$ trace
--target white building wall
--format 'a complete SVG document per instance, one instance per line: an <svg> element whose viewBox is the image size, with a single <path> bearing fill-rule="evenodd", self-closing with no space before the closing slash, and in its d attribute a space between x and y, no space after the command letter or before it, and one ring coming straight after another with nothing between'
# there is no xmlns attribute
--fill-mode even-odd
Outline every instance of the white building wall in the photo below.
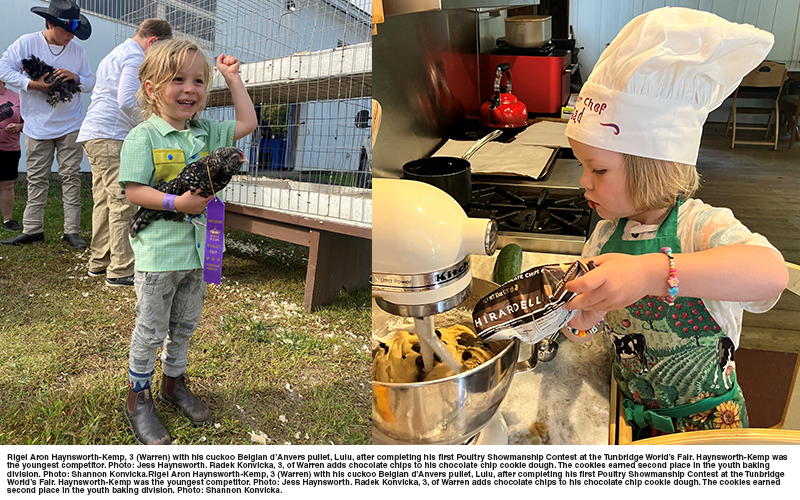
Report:
<svg viewBox="0 0 800 500"><path fill-rule="evenodd" d="M714 13L730 21L749 24L770 32L775 36L775 44L766 59L782 62L800 59L800 0L570 0L570 23L574 28L577 45L584 48L579 55L582 77L586 79L602 53L605 47L630 20L643 13L665 6L690 8ZM721 107L710 114L708 122L726 122L731 102L727 100Z"/></svg>
<svg viewBox="0 0 800 500"><path fill-rule="evenodd" d="M305 121L305 126L298 129L297 147L294 166L341 171L358 171L360 150L366 136L371 138L370 129L356 129L355 118L359 110L371 110L371 97L356 96L349 99L322 102L318 101L300 104L300 122ZM341 26L350 27L343 14L323 4L319 4L317 15L310 16L304 21L318 23L317 36L310 51L334 48L339 40L351 45L370 41L370 30L355 31L351 29L343 30ZM316 117L332 117L340 117L335 123L318 121L324 125L317 127L313 126Z"/></svg>
<svg viewBox="0 0 800 500"><path fill-rule="evenodd" d="M773 33L776 39L775 45L767 57L772 60L781 61L800 58L800 40L798 40L798 21L800 17L800 0L570 0L570 23L574 28L578 46L583 46L584 50L579 54L584 74L588 75L607 44L611 42L624 25L636 16L654 9L667 6L691 8L711 12L731 21L749 24Z"/></svg>

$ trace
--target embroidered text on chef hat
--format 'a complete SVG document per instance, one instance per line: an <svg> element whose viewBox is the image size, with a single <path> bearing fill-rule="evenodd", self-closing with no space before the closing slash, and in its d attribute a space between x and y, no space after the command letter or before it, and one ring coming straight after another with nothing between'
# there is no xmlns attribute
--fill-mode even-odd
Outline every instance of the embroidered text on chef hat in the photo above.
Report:
<svg viewBox="0 0 800 500"><path fill-rule="evenodd" d="M703 125L710 111L720 106L724 99L734 91L744 76L762 62L773 45L774 35L749 25L737 24L710 13L690 9L665 7L640 15L627 24L603 53L583 87L565 133L571 139L599 148L640 156L696 165Z"/></svg>

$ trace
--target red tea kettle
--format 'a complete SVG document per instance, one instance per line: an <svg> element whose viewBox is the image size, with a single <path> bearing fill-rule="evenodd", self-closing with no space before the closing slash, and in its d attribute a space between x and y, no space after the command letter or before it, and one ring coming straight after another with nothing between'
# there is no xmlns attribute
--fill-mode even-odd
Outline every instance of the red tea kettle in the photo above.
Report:
<svg viewBox="0 0 800 500"><path fill-rule="evenodd" d="M494 87L494 95L483 103L479 112L479 122L484 126L495 128L515 128L527 126L528 113L526 105L511 93L511 76L509 63L503 63L497 66ZM506 74L506 92L501 92L502 77Z"/></svg>

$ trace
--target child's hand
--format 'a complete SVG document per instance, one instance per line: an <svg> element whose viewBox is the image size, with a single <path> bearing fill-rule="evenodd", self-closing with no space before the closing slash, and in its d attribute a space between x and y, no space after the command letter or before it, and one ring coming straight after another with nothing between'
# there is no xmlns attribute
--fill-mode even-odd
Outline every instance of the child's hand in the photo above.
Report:
<svg viewBox="0 0 800 500"><path fill-rule="evenodd" d="M236 57L229 55L221 54L216 61L216 66L226 81L233 76L238 76L240 61Z"/></svg>
<svg viewBox="0 0 800 500"><path fill-rule="evenodd" d="M597 325L605 316L605 311L592 311L578 310L575 316L569 321L568 325L572 328L584 331L588 330Z"/></svg>
<svg viewBox="0 0 800 500"><path fill-rule="evenodd" d="M177 211L195 215L200 213L205 209L208 202L214 198L214 196L205 197L199 194L200 190L198 188L195 192L187 191L175 199L175 207Z"/></svg>
<svg viewBox="0 0 800 500"><path fill-rule="evenodd" d="M641 299L652 285L650 282L657 273L655 268L663 267L663 280L665 285L668 274L669 264L667 258L659 254L652 254L637 256L611 253L598 256L592 259L597 267L584 275L569 282L566 286L568 290L579 294L563 306L566 310L576 310L604 312L623 308ZM664 266L655 263L654 258Z"/></svg>

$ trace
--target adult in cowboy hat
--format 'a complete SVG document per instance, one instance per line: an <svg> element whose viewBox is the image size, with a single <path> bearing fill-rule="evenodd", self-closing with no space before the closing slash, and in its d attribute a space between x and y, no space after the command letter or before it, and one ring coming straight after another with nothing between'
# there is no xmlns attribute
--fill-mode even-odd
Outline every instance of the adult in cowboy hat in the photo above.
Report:
<svg viewBox="0 0 800 500"><path fill-rule="evenodd" d="M43 17L52 24L72 33L81 40L86 40L90 37L92 30L91 26L87 18L80 13L80 7L70 0L51 0L48 7L32 7L31 11Z"/></svg>
<svg viewBox="0 0 800 500"><path fill-rule="evenodd" d="M86 41L91 34L91 26L87 18L80 14L80 9L72 0L52 0L47 8L34 6L31 11L46 19L45 30L23 35L11 44L0 59L0 80L20 90L21 115L25 123L28 189L28 200L23 216L23 232L15 238L0 240L0 244L18 245L44 241L44 213L54 152L58 160L58 171L61 177L64 211L64 241L74 249L88 246L79 234L81 215L80 190L80 166L83 155L81 147L76 141L84 116L82 101L77 98L51 106L47 101L47 92L53 82L45 83L45 76L36 81L31 81L22 70L21 60L33 55L54 68L53 74L57 79L77 81L82 92L90 93L96 81L83 47L73 40L74 36Z"/></svg>

